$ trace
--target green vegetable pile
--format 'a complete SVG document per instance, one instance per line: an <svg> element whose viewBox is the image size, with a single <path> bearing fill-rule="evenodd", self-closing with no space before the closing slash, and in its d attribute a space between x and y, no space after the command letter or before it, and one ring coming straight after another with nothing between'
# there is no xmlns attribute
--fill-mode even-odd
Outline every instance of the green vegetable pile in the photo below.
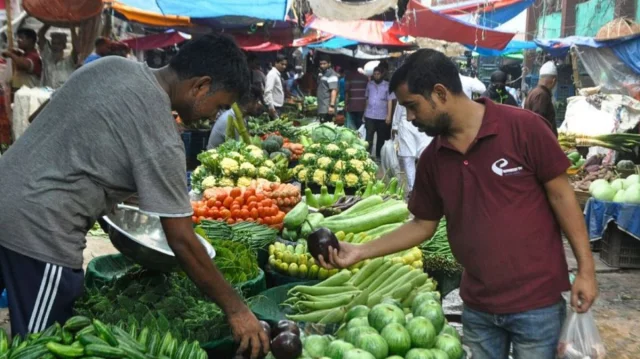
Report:
<svg viewBox="0 0 640 359"><path fill-rule="evenodd" d="M258 276L260 270L258 265L255 252L242 243L228 240L218 239L209 239L216 252L216 256L214 262L227 281L233 285L240 284L249 280L254 279Z"/></svg>
<svg viewBox="0 0 640 359"><path fill-rule="evenodd" d="M169 331L180 340L196 340L202 343L211 341L231 334L221 309L202 294L186 275L177 273L161 273L137 268L131 270L115 281L99 289L88 289L84 296L75 303L75 312L79 315L98 319L109 324L125 323L129 328L134 325L139 328L146 327L153 331L165 332ZM230 249L216 246L218 256L225 257Z"/></svg>
<svg viewBox="0 0 640 359"><path fill-rule="evenodd" d="M130 358L134 359L153 358L163 358L178 359L187 358L202 359L207 358L207 353L201 349L199 341L190 342L181 341L173 336L171 332L154 330L147 327L141 328L134 324L130 325L125 331L125 325L109 326L96 319L92 320L83 316L76 316L71 318L62 327L58 322L39 333L33 333L24 338L19 335L15 335L10 342L5 331L0 328L0 357L5 358L45 359L66 358Z"/></svg>
<svg viewBox="0 0 640 359"><path fill-rule="evenodd" d="M446 219L443 217L440 221L437 229L434 235L430 240L423 242L420 246L423 253L423 257L424 267L426 271L443 271L450 274L459 273L463 270L462 266L457 262L452 253L448 240Z"/></svg>
<svg viewBox="0 0 640 359"><path fill-rule="evenodd" d="M250 118L248 122L249 133L253 136L262 136L271 133L278 132L283 136L293 141L297 140L300 132L298 128L294 126L292 121L285 118L280 118L272 121L267 114L261 115L263 116Z"/></svg>
<svg viewBox="0 0 640 359"><path fill-rule="evenodd" d="M219 221L203 220L200 225L196 227L196 231L204 237L211 239L223 239L241 243L256 253L260 250L265 249L271 244L275 242L277 238L277 231L269 227L251 222L243 222L232 225Z"/></svg>

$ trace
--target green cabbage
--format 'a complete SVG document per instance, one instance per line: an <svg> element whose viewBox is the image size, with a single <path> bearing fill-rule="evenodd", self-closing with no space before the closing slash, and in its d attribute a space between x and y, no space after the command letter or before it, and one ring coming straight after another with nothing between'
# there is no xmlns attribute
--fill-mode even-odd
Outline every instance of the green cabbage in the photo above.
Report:
<svg viewBox="0 0 640 359"><path fill-rule="evenodd" d="M329 126L325 125L321 125L312 130L311 136L313 143L330 143L335 141L337 136L336 131Z"/></svg>

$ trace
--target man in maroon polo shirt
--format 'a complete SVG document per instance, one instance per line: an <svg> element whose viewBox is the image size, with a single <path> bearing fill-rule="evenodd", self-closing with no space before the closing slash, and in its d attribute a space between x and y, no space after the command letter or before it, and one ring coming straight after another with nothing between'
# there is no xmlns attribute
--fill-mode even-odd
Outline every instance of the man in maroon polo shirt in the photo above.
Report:
<svg viewBox="0 0 640 359"><path fill-rule="evenodd" d="M447 218L449 240L453 254L465 269L461 285L461 295L465 305L463 313L464 342L471 348L474 359L507 359L512 344L515 359L554 359L566 308L561 292L571 289L571 305L579 312L588 311L597 294L594 265L583 217L565 173L570 164L544 119L529 111L497 104L484 98L474 102L464 95L456 66L440 52L424 49L412 54L393 76L390 85L400 104L407 108L407 119L428 135L436 137L421 156L409 207L415 218L391 233L378 240L357 246L341 242L339 251L331 249L328 262L320 261L327 267L345 267L364 259L382 256L415 246L432 237L441 218ZM567 235L578 262L578 274L571 288L562 243L561 230Z"/></svg>

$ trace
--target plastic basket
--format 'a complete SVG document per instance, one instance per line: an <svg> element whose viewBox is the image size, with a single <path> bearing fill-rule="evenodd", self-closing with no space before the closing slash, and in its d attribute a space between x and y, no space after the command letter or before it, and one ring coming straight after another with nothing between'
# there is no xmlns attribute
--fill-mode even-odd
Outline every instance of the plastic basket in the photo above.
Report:
<svg viewBox="0 0 640 359"><path fill-rule="evenodd" d="M639 240L620 230L614 222L610 222L602 238L602 248L600 252L600 259L608 265L612 267L623 268L640 268L640 240Z"/></svg>
<svg viewBox="0 0 640 359"><path fill-rule="evenodd" d="M427 274L431 277L435 279L437 283L437 289L440 293L442 298L446 297L449 293L458 288L459 288L461 280L462 272L452 273L444 271L428 271Z"/></svg>
<svg viewBox="0 0 640 359"><path fill-rule="evenodd" d="M259 273L257 277L253 279L239 284L234 286L235 287L241 290L245 298L253 297L263 292L267 289L265 275L264 271L261 269L259 269Z"/></svg>
<svg viewBox="0 0 640 359"><path fill-rule="evenodd" d="M97 257L90 261L87 267L85 278L85 286L88 288L99 288L124 275L125 273L136 265L135 263L121 254L114 254Z"/></svg>
<svg viewBox="0 0 640 359"><path fill-rule="evenodd" d="M294 277L282 274L277 272L267 265L265 269L267 285L267 288L273 288L285 285L291 284L296 285L302 283L311 283L313 284L321 282L318 280L311 280L304 278Z"/></svg>

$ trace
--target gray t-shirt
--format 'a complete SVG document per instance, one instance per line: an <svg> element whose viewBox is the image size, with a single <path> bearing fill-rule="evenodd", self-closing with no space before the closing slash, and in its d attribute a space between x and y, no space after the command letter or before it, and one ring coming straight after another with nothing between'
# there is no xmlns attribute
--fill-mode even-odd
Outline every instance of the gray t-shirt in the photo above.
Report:
<svg viewBox="0 0 640 359"><path fill-rule="evenodd" d="M138 192L140 207L143 211L165 217L185 217L191 215L192 211L186 187L186 164L184 146L172 115L169 98L147 66L118 57L110 57L89 64L76 71L51 99L27 130L0 160L0 245L21 254L38 260L76 269L82 268L86 234L97 218L134 193Z"/></svg>
<svg viewBox="0 0 640 359"><path fill-rule="evenodd" d="M333 69L329 68L324 73L320 73L318 80L317 96L318 114L327 114L329 109L330 102L331 96L331 90L338 89L339 83L339 79L337 73ZM337 95L335 100L338 101ZM333 105L337 105L337 103Z"/></svg>
<svg viewBox="0 0 640 359"><path fill-rule="evenodd" d="M235 115L232 109L230 109L220 114L216 120L213 127L208 140L207 149L212 149L218 147L226 141L226 130L228 122L229 116L235 119ZM240 137L236 130L236 140Z"/></svg>

